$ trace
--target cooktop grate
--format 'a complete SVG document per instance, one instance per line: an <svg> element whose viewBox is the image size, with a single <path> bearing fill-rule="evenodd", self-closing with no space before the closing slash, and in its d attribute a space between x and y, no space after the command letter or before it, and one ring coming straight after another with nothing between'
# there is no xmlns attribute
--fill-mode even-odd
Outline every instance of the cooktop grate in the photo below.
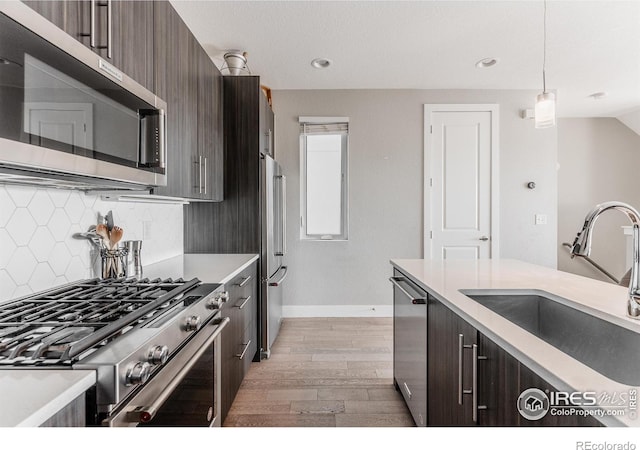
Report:
<svg viewBox="0 0 640 450"><path fill-rule="evenodd" d="M199 280L123 279L110 280L92 279L66 285L0 305L0 365L26 365L30 366L49 365L70 365L85 351L102 346L136 326L142 326L159 313L180 304L183 294L199 284Z"/></svg>

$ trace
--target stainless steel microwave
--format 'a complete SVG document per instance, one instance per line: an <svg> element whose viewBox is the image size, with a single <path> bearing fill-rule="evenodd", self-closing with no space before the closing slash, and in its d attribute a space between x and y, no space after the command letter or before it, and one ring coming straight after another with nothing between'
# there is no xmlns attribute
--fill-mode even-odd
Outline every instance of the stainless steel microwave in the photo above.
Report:
<svg viewBox="0 0 640 450"><path fill-rule="evenodd" d="M149 187L166 185L166 103L27 6L19 1L0 1L0 181L19 182L70 187L144 189Z"/></svg>

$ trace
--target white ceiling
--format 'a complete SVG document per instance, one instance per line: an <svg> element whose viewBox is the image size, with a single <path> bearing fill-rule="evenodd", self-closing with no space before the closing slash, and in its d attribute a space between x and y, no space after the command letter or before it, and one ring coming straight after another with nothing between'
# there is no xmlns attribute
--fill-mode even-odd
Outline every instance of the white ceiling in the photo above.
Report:
<svg viewBox="0 0 640 450"><path fill-rule="evenodd" d="M245 1L211 1L171 0L173 5L208 53L220 67L224 50L237 49L248 51L248 64L253 74L260 75L262 83L273 89L542 89L543 21L543 4L541 0L495 1ZM640 0L618 1L548 0L547 25L547 87L558 91L558 114L565 117L616 116L640 108ZM310 61L318 56L330 59L334 62L330 68L322 70L311 68ZM498 57L500 64L488 69L476 69L475 62L486 57ZM595 101L588 95L605 90L608 96Z"/></svg>

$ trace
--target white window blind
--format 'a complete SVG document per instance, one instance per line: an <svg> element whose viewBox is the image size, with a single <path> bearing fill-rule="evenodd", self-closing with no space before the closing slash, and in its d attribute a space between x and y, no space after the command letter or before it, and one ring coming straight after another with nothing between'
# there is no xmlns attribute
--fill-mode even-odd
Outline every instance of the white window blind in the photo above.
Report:
<svg viewBox="0 0 640 450"><path fill-rule="evenodd" d="M349 123L347 118L305 118L301 118L300 125L301 147L301 239L320 240L346 240L348 236L347 206L348 202L347 187L347 171L348 157L347 152Z"/></svg>

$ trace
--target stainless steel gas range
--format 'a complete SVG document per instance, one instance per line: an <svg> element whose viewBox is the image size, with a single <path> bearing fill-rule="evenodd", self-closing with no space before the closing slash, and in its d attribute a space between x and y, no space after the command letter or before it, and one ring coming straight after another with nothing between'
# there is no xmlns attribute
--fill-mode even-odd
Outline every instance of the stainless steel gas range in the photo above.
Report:
<svg viewBox="0 0 640 450"><path fill-rule="evenodd" d="M220 370L220 334L229 319L219 319L219 306L226 296L221 285L202 283L198 280L125 279L109 280L94 279L81 281L15 300L0 305L0 369L13 370L46 368L89 369L96 370L98 382L94 392L87 396L88 424L113 426L160 425L219 426Z"/></svg>

